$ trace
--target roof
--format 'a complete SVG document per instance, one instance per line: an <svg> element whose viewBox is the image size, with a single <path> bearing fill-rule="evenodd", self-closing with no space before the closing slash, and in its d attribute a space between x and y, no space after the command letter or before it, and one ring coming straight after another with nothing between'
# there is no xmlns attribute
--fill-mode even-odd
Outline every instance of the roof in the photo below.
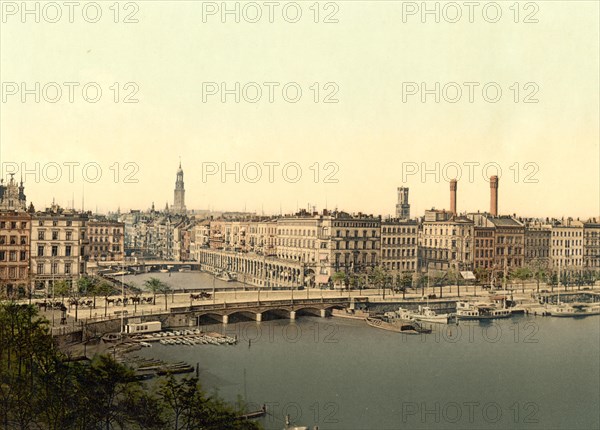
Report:
<svg viewBox="0 0 600 430"><path fill-rule="evenodd" d="M524 225L517 220L511 217L490 217L490 221L497 227L524 227Z"/></svg>

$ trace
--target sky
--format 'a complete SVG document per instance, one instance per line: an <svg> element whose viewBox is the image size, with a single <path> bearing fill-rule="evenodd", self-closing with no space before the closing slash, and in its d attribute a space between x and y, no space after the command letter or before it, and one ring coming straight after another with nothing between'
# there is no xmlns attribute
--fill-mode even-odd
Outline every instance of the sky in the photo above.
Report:
<svg viewBox="0 0 600 430"><path fill-rule="evenodd" d="M187 208L275 213L315 207L386 215L394 213L398 186L410 187L411 215L420 216L426 208L449 208L449 180L458 176L458 211L489 210L489 175L500 175L499 213L526 216L600 217L599 2L591 1L496 2L483 2L471 11L463 2L427 2L433 13L423 14L423 2L377 1L279 2L271 10L265 2L136 1L118 2L82 2L71 11L63 3L29 2L30 13L25 13L22 2L2 2L0 26L0 160L3 178L24 176L27 197L38 209L53 203L98 211L141 209L173 203L176 170L181 161L185 174ZM231 13L222 14L224 4Z"/></svg>

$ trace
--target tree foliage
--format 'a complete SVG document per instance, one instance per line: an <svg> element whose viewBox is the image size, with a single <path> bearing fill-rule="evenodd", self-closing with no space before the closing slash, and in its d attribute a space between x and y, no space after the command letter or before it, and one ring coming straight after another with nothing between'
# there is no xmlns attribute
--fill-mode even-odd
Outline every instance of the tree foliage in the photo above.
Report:
<svg viewBox="0 0 600 430"><path fill-rule="evenodd" d="M40 318L33 306L9 303L0 305L0 428L6 429L91 430L119 430L124 429L157 430L168 429L181 430L204 429L259 429L256 423L238 419L240 413L219 399L209 396L203 391L195 378L177 379L169 375L151 387L135 379L132 370L106 355L98 355L90 362L72 362L56 348L48 329L47 321Z"/></svg>

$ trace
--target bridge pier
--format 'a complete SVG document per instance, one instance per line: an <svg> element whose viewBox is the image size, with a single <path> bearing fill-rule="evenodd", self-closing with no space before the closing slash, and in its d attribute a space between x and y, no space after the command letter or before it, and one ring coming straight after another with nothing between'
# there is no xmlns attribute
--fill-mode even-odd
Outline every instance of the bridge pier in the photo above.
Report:
<svg viewBox="0 0 600 430"><path fill-rule="evenodd" d="M224 324L228 324L228 315L223 315L222 318L222 323Z"/></svg>
<svg viewBox="0 0 600 430"><path fill-rule="evenodd" d="M261 322L262 320L262 313L258 312L257 312L255 316L256 322Z"/></svg>
<svg viewBox="0 0 600 430"><path fill-rule="evenodd" d="M290 311L290 317L289 315L290 320L294 321L296 318L296 311Z"/></svg>
<svg viewBox="0 0 600 430"><path fill-rule="evenodd" d="M327 316L327 312L326 309L321 309L320 311L320 315L323 319L324 318Z"/></svg>

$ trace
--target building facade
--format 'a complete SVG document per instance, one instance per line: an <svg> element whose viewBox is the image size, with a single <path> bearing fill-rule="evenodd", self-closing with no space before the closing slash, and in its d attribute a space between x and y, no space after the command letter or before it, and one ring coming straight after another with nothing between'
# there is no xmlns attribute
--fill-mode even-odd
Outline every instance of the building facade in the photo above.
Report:
<svg viewBox="0 0 600 430"><path fill-rule="evenodd" d="M85 249L88 244L86 223L88 215L64 209L55 205L43 212L37 212L32 215L31 246L31 266L33 282L36 289L47 289L56 281L63 280L72 283L78 279L81 275L86 273Z"/></svg>
<svg viewBox="0 0 600 430"><path fill-rule="evenodd" d="M29 269L31 224L31 215L23 211L16 211L0 210L0 297L14 297L18 295L24 295L29 289L31 278L31 274Z"/></svg>
<svg viewBox="0 0 600 430"><path fill-rule="evenodd" d="M451 269L461 271L473 269L473 247L474 225L472 220L464 216L455 216L451 212L436 210L428 210L425 214L420 233L419 242L419 269L424 272L430 269L443 270Z"/></svg>
<svg viewBox="0 0 600 430"><path fill-rule="evenodd" d="M525 231L525 264L527 265L536 262L550 264L550 252L551 230L538 223L528 225Z"/></svg>
<svg viewBox="0 0 600 430"><path fill-rule="evenodd" d="M87 261L97 262L98 261L123 261L124 257L124 236L125 227L124 223L115 221L93 219L86 222L87 242L84 255Z"/></svg>
<svg viewBox="0 0 600 430"><path fill-rule="evenodd" d="M582 269L584 261L583 254L584 232L583 223L579 221L575 221L570 219L551 222L548 226L551 232L551 242L550 255L552 266L555 270L561 270L571 272Z"/></svg>
<svg viewBox="0 0 600 430"><path fill-rule="evenodd" d="M381 266L394 275L400 274L404 272L416 272L418 268L418 221L401 219L388 219L381 222Z"/></svg>
<svg viewBox="0 0 600 430"><path fill-rule="evenodd" d="M583 229L584 228L583 236L584 234L584 246L583 265L586 270L590 270L594 272L600 272L600 224L594 219L584 223Z"/></svg>

